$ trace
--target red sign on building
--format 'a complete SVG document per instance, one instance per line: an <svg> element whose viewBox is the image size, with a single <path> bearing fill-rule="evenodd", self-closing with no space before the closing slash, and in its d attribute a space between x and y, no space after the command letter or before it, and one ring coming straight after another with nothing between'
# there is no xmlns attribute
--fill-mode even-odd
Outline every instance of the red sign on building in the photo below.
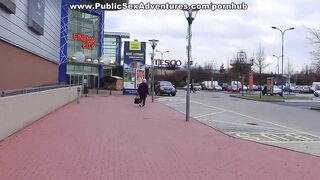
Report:
<svg viewBox="0 0 320 180"><path fill-rule="evenodd" d="M94 43L95 45L95 40L93 36L86 35L78 33L74 33L73 35L73 39L77 41L81 41L82 43L82 48L87 49L93 49L95 47Z"/></svg>

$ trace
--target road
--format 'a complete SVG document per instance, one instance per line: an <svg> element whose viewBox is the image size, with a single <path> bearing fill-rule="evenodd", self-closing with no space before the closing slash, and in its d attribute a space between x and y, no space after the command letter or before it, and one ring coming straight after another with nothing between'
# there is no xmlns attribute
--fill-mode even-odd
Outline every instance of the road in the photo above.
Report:
<svg viewBox="0 0 320 180"><path fill-rule="evenodd" d="M306 153L320 156L320 112L307 109L303 107L278 104L273 103L252 101L229 97L229 94L221 92L211 92L201 91L196 93L191 93L191 108L190 115L195 119L224 133L236 138L239 138L280 147ZM157 100L170 107L185 114L185 99L186 91L180 90L175 97L167 96L157 97Z"/></svg>

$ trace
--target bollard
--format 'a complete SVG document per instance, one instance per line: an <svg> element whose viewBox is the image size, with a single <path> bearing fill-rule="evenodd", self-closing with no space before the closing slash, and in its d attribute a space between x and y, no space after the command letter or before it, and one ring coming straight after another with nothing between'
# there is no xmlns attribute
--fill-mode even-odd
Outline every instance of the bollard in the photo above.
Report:
<svg viewBox="0 0 320 180"><path fill-rule="evenodd" d="M79 87L77 87L77 104L81 103L80 102L80 94L81 88Z"/></svg>

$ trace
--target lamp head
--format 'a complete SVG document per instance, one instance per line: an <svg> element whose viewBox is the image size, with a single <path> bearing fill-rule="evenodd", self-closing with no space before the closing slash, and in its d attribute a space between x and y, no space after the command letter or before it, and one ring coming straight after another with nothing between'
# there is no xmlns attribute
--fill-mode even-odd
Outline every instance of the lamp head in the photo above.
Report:
<svg viewBox="0 0 320 180"><path fill-rule="evenodd" d="M153 39L149 40L149 42L150 42L153 49L155 49L155 46L156 48L158 41L159 43L159 40Z"/></svg>
<svg viewBox="0 0 320 180"><path fill-rule="evenodd" d="M187 20L189 25L191 25L196 16L198 11L200 10L198 9L187 9L183 10L184 12L184 14Z"/></svg>

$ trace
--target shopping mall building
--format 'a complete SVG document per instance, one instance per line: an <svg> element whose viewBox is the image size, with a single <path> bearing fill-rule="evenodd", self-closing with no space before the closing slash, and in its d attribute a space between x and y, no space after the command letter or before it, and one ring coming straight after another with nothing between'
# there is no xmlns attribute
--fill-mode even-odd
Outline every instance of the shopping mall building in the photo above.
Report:
<svg viewBox="0 0 320 180"><path fill-rule="evenodd" d="M82 4L85 2L78 0L19 0L1 0L0 5L0 90L15 89L51 84L61 83L80 84L84 81L91 87L97 87L99 80L102 76L104 64L108 59L104 52L104 10L71 10L69 4ZM118 64L118 62L113 63Z"/></svg>

